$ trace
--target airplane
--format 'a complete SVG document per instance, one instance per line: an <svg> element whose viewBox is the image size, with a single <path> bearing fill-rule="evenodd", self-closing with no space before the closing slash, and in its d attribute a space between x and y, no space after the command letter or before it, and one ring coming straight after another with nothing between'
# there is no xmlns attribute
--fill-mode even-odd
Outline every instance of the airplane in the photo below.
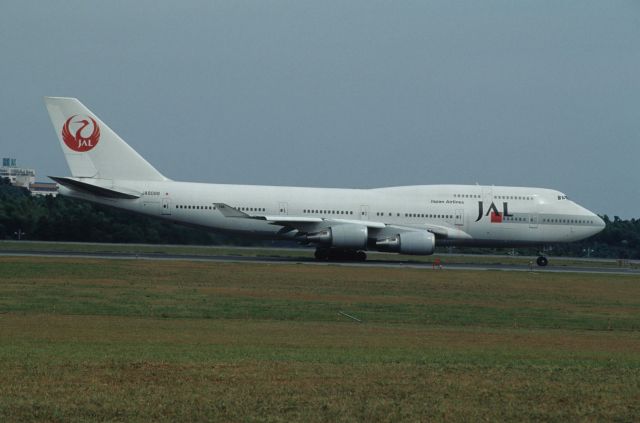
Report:
<svg viewBox="0 0 640 423"><path fill-rule="evenodd" d="M291 240L316 247L315 257L320 260L366 260L366 251L392 252L410 255L432 255L438 246L518 247L523 246L541 247L549 244L578 241L598 233L606 226L600 217L569 199L565 194L552 189L500 186L462 185L429 185L358 189L212 184L173 181L159 172L76 98L45 97L45 103L72 176L50 177L60 185L60 194L211 231L264 239ZM536 261L539 266L546 266L549 260L541 253Z"/></svg>

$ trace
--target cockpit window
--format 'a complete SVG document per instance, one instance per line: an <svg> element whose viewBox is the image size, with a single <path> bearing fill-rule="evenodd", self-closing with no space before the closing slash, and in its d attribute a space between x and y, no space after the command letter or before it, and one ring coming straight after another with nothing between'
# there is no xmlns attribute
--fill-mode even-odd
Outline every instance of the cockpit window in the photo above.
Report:
<svg viewBox="0 0 640 423"><path fill-rule="evenodd" d="M567 196L563 194L562 195L558 195L558 200L568 200L568 196Z"/></svg>

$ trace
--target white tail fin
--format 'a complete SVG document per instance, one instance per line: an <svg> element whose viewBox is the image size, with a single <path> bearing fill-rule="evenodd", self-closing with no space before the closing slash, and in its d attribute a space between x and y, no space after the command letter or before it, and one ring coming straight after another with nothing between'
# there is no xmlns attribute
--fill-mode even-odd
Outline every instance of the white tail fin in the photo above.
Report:
<svg viewBox="0 0 640 423"><path fill-rule="evenodd" d="M57 134L73 177L82 177L117 180L140 180L161 181L168 180L160 173L78 100L74 98L45 97L45 103L54 128Z"/></svg>

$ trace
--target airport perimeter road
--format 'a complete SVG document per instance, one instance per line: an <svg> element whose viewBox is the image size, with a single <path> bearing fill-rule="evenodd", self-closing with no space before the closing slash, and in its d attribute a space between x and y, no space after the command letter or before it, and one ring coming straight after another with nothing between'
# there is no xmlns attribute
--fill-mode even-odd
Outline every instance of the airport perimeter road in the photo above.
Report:
<svg viewBox="0 0 640 423"><path fill-rule="evenodd" d="M514 271L532 271L544 273L550 272L636 275L640 276L640 269L624 267L618 268L611 267L583 266L578 265L541 267L518 264L507 264L501 263L481 264L449 263L443 264L442 268L435 268L432 263L413 261L401 261L369 260L365 262L333 261L318 261L311 258L299 257L257 257L234 255L200 255L178 254L150 253L92 252L71 252L6 250L0 252L0 256L47 257L87 258L135 260L180 260L231 263L246 263L335 266L395 268L406 268L430 270Z"/></svg>

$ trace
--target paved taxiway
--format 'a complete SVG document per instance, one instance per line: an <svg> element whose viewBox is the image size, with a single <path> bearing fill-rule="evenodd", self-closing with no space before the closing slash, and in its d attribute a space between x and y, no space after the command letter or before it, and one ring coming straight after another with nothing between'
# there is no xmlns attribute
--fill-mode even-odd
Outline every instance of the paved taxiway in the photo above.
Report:
<svg viewBox="0 0 640 423"><path fill-rule="evenodd" d="M319 261L305 257L258 257L227 255L200 255L152 253L131 253L103 252L93 253L71 252L33 251L16 251L6 250L0 252L0 256L43 257L87 258L110 259L139 260L179 260L230 263L286 264L291 265L331 265L357 267L402 268L433 270L432 263L412 261L399 261L369 260L365 262L345 262ZM552 265L543 268L534 265L531 269L528 265L514 264L481 264L445 263L442 270L506 271L533 271L543 273L547 272L611 274L636 275L640 276L640 268L620 267L622 268L583 266L556 266Z"/></svg>

